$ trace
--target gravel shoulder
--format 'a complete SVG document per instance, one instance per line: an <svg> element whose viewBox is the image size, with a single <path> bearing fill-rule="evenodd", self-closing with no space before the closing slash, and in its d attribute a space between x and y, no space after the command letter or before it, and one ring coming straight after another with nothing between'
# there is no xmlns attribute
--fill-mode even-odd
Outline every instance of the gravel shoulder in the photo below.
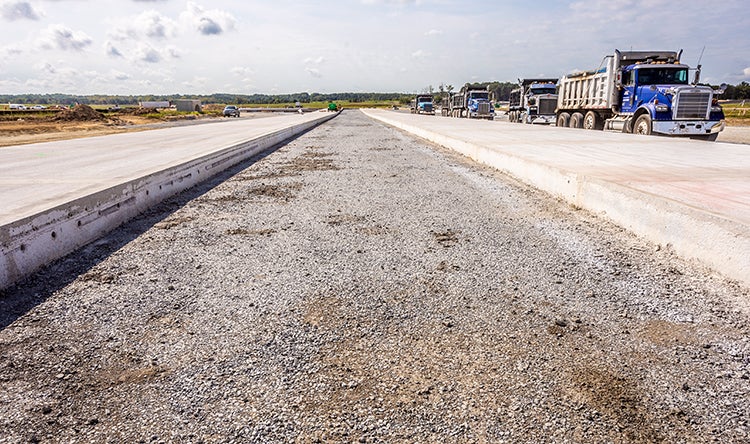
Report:
<svg viewBox="0 0 750 444"><path fill-rule="evenodd" d="M0 295L0 430L0 442L542 442L557 443L748 442L750 435L750 297L748 290L637 238L619 228L491 170L374 121L353 109L210 183L184 193Z"/></svg>

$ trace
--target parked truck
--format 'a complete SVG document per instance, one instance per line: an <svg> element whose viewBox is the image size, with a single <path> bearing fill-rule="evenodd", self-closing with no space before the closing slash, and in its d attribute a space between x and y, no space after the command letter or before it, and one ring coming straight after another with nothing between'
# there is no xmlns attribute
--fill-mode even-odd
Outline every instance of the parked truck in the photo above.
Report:
<svg viewBox="0 0 750 444"><path fill-rule="evenodd" d="M494 108L490 100L489 93L486 89L477 89L465 86L458 92L451 94L449 104L449 111L445 114L455 117L477 118L493 120L495 113Z"/></svg>
<svg viewBox="0 0 750 444"><path fill-rule="evenodd" d="M417 95L415 99L412 100L410 105L411 113L422 114L427 114L434 115L433 100L434 99L432 95Z"/></svg>
<svg viewBox="0 0 750 444"><path fill-rule="evenodd" d="M510 122L530 124L548 124L555 123L556 119L555 108L556 110L558 97L556 93L556 88L557 78L535 78L533 79L519 79L518 83L519 87L510 92L508 117Z"/></svg>
<svg viewBox="0 0 750 444"><path fill-rule="evenodd" d="M621 51L615 50L614 54L606 56L597 70L575 73L564 77L559 81L556 126L592 129L610 129L641 134L657 134L714 140L725 125L723 112L715 97L723 92L725 87L719 90L699 85L700 65L696 68L694 81L691 85L688 80L690 67L679 62L682 52L660 51Z"/></svg>

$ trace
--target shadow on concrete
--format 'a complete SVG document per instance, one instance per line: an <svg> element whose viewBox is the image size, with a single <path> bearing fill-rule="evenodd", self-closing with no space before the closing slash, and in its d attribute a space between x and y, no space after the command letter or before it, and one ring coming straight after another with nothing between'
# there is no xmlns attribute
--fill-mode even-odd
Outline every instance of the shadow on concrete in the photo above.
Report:
<svg viewBox="0 0 750 444"><path fill-rule="evenodd" d="M236 165L193 187L169 198L89 244L55 261L4 290L0 290L0 330L4 329L28 312L45 301L57 291L63 288L158 223L171 215L190 201L201 196L242 171L315 128L313 127Z"/></svg>

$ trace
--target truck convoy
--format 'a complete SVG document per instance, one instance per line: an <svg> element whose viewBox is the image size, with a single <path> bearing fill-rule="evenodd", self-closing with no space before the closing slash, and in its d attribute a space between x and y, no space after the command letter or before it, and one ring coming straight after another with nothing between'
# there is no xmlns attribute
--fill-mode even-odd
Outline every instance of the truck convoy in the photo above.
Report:
<svg viewBox="0 0 750 444"><path fill-rule="evenodd" d="M559 82L556 122L559 127L595 129L610 129L641 134L657 134L715 140L724 127L724 114L717 102L716 95L723 93L723 89L715 91L712 87L698 85L701 65L697 67L693 84L688 81L689 66L680 63L681 52L659 51L621 51L615 50L614 54L606 56L597 70L576 73L563 77Z"/></svg>
<svg viewBox="0 0 750 444"><path fill-rule="evenodd" d="M510 92L508 117L510 122L530 124L548 124L555 123L556 119L555 110L557 106L558 97L556 93L556 88L557 78L534 78L530 79L519 79L519 87Z"/></svg>
<svg viewBox="0 0 750 444"><path fill-rule="evenodd" d="M480 89L472 88L466 85L458 92L451 94L447 109L444 105L442 114L454 117L476 118L494 120L495 111L489 97L489 92L485 89Z"/></svg>
<svg viewBox="0 0 750 444"><path fill-rule="evenodd" d="M411 113L424 114L428 114L433 115L435 114L433 106L433 95L417 95L415 99L410 102Z"/></svg>

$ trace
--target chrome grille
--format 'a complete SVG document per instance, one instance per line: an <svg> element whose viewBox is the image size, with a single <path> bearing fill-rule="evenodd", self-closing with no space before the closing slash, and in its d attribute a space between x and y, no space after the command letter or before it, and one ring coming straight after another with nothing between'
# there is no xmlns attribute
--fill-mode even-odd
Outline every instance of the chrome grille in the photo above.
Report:
<svg viewBox="0 0 750 444"><path fill-rule="evenodd" d="M488 114L489 114L490 108L490 104L488 103L479 103L478 106L478 113L483 115Z"/></svg>
<svg viewBox="0 0 750 444"><path fill-rule="evenodd" d="M674 112L675 119L705 119L709 109L711 98L711 93L707 92L693 93L689 93L681 92L678 97Z"/></svg>
<svg viewBox="0 0 750 444"><path fill-rule="evenodd" d="M555 109L557 104L557 98L545 98L539 98L539 103L538 114L543 115L550 115L555 113Z"/></svg>

